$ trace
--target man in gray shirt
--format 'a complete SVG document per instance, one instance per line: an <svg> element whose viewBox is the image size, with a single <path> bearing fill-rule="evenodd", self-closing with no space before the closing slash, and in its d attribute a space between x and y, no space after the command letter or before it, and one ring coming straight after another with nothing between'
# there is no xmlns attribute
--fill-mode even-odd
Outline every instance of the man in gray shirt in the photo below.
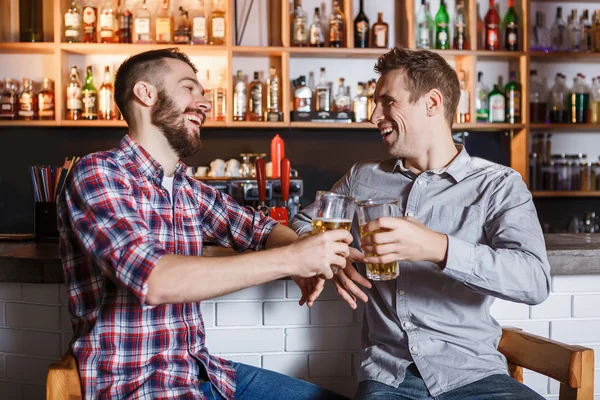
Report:
<svg viewBox="0 0 600 400"><path fill-rule="evenodd" d="M364 262L383 262L400 261L400 274L395 280L367 282L350 263L336 274L334 281L340 295L355 308L357 298L366 301L362 333L362 351L357 399L542 399L538 394L508 376L505 358L497 351L502 328L490 315L489 309L495 298L534 305L543 302L549 294L549 269L543 236L531 195L519 174L510 168L469 156L464 148L453 143L451 129L460 96L457 74L439 54L428 51L416 51L396 48L380 57L374 69L381 74L375 93L376 107L370 121L378 127L391 158L383 161L358 162L331 190L361 200L372 198L398 198L401 217L380 219L366 225L366 231L384 230L361 239L356 220L352 228L353 246L372 256L365 257L355 249L348 261L357 261L358 270L364 275ZM295 217L291 226L300 234L309 232L312 210L310 205ZM304 285L303 299L311 305L322 289L323 281L315 277L312 283ZM356 284L366 287L364 293Z"/></svg>

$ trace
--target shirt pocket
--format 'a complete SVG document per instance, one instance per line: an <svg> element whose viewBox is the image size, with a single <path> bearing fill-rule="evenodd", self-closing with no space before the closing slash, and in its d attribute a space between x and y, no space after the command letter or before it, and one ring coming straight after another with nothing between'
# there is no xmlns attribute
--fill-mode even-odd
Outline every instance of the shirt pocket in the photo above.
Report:
<svg viewBox="0 0 600 400"><path fill-rule="evenodd" d="M483 228L481 221L481 208L478 204L464 207L460 206L438 205L434 205L432 210L431 223L429 224L430 228L438 232L453 236L471 242L477 242L482 234Z"/></svg>

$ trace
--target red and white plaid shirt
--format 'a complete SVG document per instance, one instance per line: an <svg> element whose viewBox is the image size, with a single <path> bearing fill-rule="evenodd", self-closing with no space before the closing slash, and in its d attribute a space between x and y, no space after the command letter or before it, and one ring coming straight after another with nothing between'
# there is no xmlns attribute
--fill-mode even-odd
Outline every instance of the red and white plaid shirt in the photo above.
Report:
<svg viewBox="0 0 600 400"><path fill-rule="evenodd" d="M167 190L162 187L163 169L150 155L127 135L122 140L119 148L86 156L74 166L58 202L59 215L60 247L74 333L71 346L77 360L85 399L159 398L203 399L199 379L204 369L215 388L227 399L233 399L235 392L235 372L229 362L209 354L205 344L205 332L200 303L172 304L149 306L146 302L149 277L158 260L166 254L201 256L203 242L208 241L240 251L261 249L276 222L251 209L240 206L230 197L185 175L185 165L180 162L176 168L172 201Z"/></svg>

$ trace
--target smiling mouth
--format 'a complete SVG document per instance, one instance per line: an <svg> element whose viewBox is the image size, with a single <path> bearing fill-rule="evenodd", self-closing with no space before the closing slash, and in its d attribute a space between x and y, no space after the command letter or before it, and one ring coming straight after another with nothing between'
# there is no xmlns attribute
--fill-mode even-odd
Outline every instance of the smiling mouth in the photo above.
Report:
<svg viewBox="0 0 600 400"><path fill-rule="evenodd" d="M383 139L384 139L392 133L394 129L392 126L387 126L383 127L380 127L379 129Z"/></svg>
<svg viewBox="0 0 600 400"><path fill-rule="evenodd" d="M193 123L199 128L200 128L203 122L204 118L196 114L189 113L185 113L184 115L185 119Z"/></svg>

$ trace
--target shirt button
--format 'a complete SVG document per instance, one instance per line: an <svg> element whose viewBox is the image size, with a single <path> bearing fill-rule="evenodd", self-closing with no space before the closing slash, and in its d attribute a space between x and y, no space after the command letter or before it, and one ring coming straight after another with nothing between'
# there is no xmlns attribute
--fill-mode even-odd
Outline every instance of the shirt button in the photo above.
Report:
<svg viewBox="0 0 600 400"><path fill-rule="evenodd" d="M417 183L420 187L421 186L425 185L425 182L421 180L418 180Z"/></svg>
<svg viewBox="0 0 600 400"><path fill-rule="evenodd" d="M411 328L412 324L409 322L407 321L403 323L403 326L406 328Z"/></svg>
<svg viewBox="0 0 600 400"><path fill-rule="evenodd" d="M418 349L417 346L412 346L411 348L411 352L416 353Z"/></svg>
<svg viewBox="0 0 600 400"><path fill-rule="evenodd" d="M414 217L414 213L412 212L408 212L407 215L409 217Z"/></svg>
<svg viewBox="0 0 600 400"><path fill-rule="evenodd" d="M405 291L403 290L398 290L398 294L402 296L405 295Z"/></svg>

